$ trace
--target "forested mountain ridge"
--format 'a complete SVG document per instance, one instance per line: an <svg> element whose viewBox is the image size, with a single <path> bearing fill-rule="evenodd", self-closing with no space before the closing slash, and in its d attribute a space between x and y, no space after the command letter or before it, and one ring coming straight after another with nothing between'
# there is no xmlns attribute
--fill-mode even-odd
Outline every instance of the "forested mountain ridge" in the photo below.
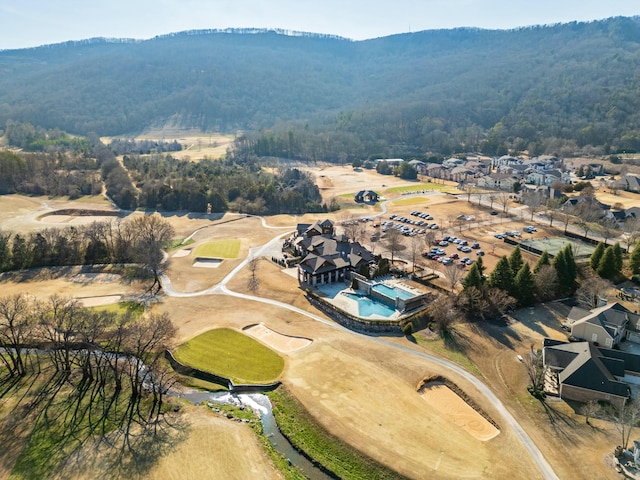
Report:
<svg viewBox="0 0 640 480"><path fill-rule="evenodd" d="M129 134L167 123L218 131L275 129L263 153L304 158L335 156L340 149L352 155L416 153L430 151L445 153L475 149L495 154L511 149L539 152L596 148L599 152L640 149L640 19L619 17L595 22L530 27L506 31L472 29L434 30L359 41L319 35L288 36L274 31L184 32L143 41L94 39L22 50L0 51L0 125L11 119L76 133L96 132L101 135ZM312 146L329 138L334 139L333 148Z"/></svg>

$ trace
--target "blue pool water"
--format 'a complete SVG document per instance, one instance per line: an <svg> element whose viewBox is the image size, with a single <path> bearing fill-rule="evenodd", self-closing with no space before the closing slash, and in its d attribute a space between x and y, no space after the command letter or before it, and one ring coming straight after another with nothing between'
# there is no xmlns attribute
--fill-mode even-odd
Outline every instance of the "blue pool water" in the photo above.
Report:
<svg viewBox="0 0 640 480"><path fill-rule="evenodd" d="M372 289L377 291L390 298L397 298L406 299L411 298L415 296L415 294L397 287L390 287L386 285L382 284L377 284L372 287Z"/></svg>
<svg viewBox="0 0 640 480"><path fill-rule="evenodd" d="M358 308L359 316L364 317L368 317L372 315L377 315L385 317L391 317L396 311L392 308L382 303L376 301L366 296L361 296L351 293L345 293L346 296L354 300L358 303Z"/></svg>

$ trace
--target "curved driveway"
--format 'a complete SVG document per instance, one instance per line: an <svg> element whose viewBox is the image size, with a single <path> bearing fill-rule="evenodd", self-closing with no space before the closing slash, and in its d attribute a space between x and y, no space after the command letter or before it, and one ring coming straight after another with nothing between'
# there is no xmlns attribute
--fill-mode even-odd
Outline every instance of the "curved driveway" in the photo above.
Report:
<svg viewBox="0 0 640 480"><path fill-rule="evenodd" d="M177 292L172 289L170 280L166 275L162 275L164 292L169 296L184 297L191 297L214 294L224 294L251 301L259 302L286 309L347 333L361 337L393 349L428 360L446 369L453 371L470 382L492 403L515 433L531 456L546 480L558 480L557 476L553 470L531 438L489 387L473 375L453 362L388 341L380 337L370 336L355 332L333 322L289 304L274 300L235 292L228 289L227 285L232 278L254 258L261 256L263 252L267 251L280 241L284 234L280 234L263 246L251 249L248 256L216 285L199 292L185 293ZM262 220L263 225L268 228L274 228L268 226L263 218Z"/></svg>

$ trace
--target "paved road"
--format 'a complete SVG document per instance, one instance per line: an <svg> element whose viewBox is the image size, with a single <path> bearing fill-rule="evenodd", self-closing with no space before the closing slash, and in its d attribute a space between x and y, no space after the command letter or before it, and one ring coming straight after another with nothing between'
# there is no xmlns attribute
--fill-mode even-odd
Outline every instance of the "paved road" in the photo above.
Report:
<svg viewBox="0 0 640 480"><path fill-rule="evenodd" d="M473 375L456 364L447 360L416 350L410 347L397 344L379 337L365 335L353 331L333 322L289 304L275 300L231 291L226 287L232 278L254 258L262 256L264 252L270 251L276 243L281 242L282 233L263 246L251 249L248 256L219 283L203 291L187 293L176 292L171 286L170 280L166 275L162 276L164 292L169 296L184 297L193 297L202 295L223 294L250 301L258 302L285 309L311 319L348 334L354 335L393 349L428 360L444 368L452 371L460 375L471 383L492 403L515 433L531 456L546 480L557 480L558 478L554 471L531 438L489 387Z"/></svg>

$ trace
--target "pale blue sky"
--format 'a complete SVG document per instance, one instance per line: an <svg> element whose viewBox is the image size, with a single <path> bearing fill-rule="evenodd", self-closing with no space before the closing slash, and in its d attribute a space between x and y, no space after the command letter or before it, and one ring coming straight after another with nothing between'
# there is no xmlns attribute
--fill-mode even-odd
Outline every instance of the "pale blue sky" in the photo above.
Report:
<svg viewBox="0 0 640 480"><path fill-rule="evenodd" d="M640 15L640 2L635 0L285 0L0 0L0 49L30 47L45 44L96 37L131 38L150 38L156 35L192 29L242 27L279 28L309 32L333 34L355 39L371 38L412 31L469 26L493 29L505 29L521 26L601 19L613 16L629 16Z"/></svg>

